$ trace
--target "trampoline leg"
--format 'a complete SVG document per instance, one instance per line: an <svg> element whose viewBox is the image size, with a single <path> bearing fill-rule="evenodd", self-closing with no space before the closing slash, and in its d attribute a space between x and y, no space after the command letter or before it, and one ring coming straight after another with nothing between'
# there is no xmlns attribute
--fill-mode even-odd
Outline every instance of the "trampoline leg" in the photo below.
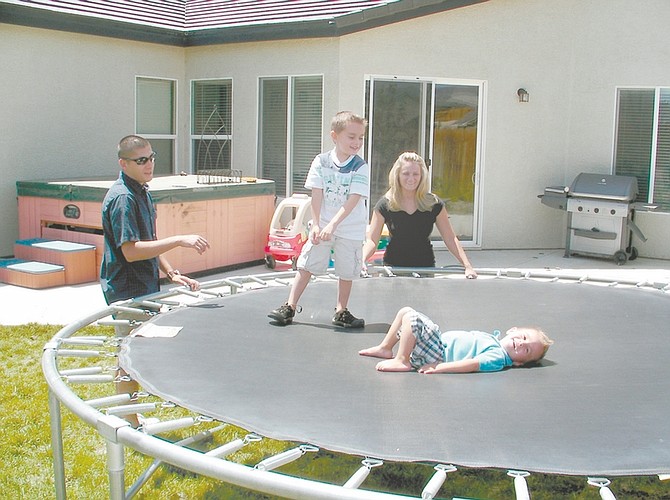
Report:
<svg viewBox="0 0 670 500"><path fill-rule="evenodd" d="M122 444L110 442L108 439L107 444L107 465L110 488L110 500L125 500L125 495L124 468L125 468L124 457L124 448Z"/></svg>
<svg viewBox="0 0 670 500"><path fill-rule="evenodd" d="M66 495L63 448L61 422L61 414L60 403L51 390L48 390L48 401L50 417L51 435L51 445L53 458L55 494L57 500L66 500Z"/></svg>

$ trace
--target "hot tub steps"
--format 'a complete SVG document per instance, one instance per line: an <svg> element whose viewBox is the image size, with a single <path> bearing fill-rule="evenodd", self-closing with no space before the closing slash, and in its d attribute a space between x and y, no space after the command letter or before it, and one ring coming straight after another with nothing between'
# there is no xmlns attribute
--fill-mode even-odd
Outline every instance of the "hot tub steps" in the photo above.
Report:
<svg viewBox="0 0 670 500"><path fill-rule="evenodd" d="M61 265L17 259L5 259L0 261L0 282L35 289L41 289L65 285L65 268Z"/></svg>
<svg viewBox="0 0 670 500"><path fill-rule="evenodd" d="M16 241L14 247L14 254L15 258L27 261L40 262L64 267L64 284L69 285L91 282L98 280L98 271L96 263L96 249L94 245L66 241L37 238L36 239L20 240Z"/></svg>

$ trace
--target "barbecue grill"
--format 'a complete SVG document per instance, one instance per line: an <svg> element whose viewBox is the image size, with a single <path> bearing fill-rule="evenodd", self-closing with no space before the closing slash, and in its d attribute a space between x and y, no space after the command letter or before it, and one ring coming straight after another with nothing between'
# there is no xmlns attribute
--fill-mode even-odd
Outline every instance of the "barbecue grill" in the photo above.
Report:
<svg viewBox="0 0 670 500"><path fill-rule="evenodd" d="M568 212L565 254L565 258L577 254L591 256L612 258L618 265L622 265L628 260L634 260L638 255L638 250L631 243L633 233L643 242L647 240L634 221L636 206L634 201L638 193L637 178L627 176L580 173L569 187L547 187L540 197L542 203L552 208L563 210Z"/></svg>

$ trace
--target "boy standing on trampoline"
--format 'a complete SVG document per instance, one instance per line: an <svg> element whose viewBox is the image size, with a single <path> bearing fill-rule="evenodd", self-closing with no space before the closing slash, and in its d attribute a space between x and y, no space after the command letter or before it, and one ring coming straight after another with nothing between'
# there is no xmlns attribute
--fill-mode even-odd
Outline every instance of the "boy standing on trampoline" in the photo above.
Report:
<svg viewBox="0 0 670 500"><path fill-rule="evenodd" d="M349 111L343 111L336 114L331 123L331 136L335 147L330 151L317 155L311 164L304 187L311 189L312 224L307 242L304 246L297 262L297 272L286 303L267 315L283 326L291 323L296 312L301 310L298 303L313 274L326 273L333 252L338 283L337 303L332 323L337 326L361 329L365 324L364 319L353 316L347 308L354 278L360 277L362 262L362 249L368 218L368 213L365 201L369 195L369 165L357 154L362 147L367 123L365 119Z"/></svg>
<svg viewBox="0 0 670 500"><path fill-rule="evenodd" d="M510 366L520 366L543 358L552 342L540 328L530 327L514 327L508 330L505 336L499 339L496 335L478 331L466 331L456 330L441 332L438 326L423 314L409 307L404 307L399 310L384 339L379 345L359 351L359 355L385 358L375 366L378 371L407 371L416 370L424 374L443 373L464 373L484 371L498 371ZM393 356L393 347L399 343L397 353Z"/></svg>

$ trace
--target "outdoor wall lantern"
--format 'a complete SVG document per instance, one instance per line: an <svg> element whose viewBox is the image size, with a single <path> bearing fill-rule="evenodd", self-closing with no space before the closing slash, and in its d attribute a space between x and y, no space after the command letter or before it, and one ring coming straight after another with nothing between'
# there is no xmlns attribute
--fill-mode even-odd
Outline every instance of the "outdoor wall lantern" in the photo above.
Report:
<svg viewBox="0 0 670 500"><path fill-rule="evenodd" d="M519 102L529 102L529 94L524 88L520 88L517 90L517 94Z"/></svg>

